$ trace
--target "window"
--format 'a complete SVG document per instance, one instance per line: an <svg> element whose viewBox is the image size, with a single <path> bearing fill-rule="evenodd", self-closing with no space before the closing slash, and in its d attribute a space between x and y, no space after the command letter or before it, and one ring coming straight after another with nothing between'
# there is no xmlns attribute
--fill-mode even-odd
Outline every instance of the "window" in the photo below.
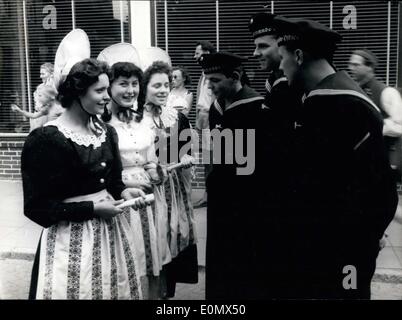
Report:
<svg viewBox="0 0 402 320"><path fill-rule="evenodd" d="M21 1L4 0L0 2L0 132L4 132L8 133L25 131L28 129L22 126L21 120L18 115L11 111L11 103L15 103L27 109L26 67L23 22L23 10Z"/></svg>
<svg viewBox="0 0 402 320"><path fill-rule="evenodd" d="M46 0L28 0L22 1L0 0L0 133L28 133L30 128L28 119L19 114L12 112L11 107L12 102L18 105L24 110L34 111L33 92L41 82L40 73L40 66L46 62L54 63L54 58L59 44L66 34L74 28L82 28L89 36L91 47L91 57L96 58L100 51L108 46L122 41L131 42L129 23L129 1L100 1L90 0L82 1L60 0L56 1Z"/></svg>
<svg viewBox="0 0 402 320"><path fill-rule="evenodd" d="M205 1L189 0L177 0L173 1L159 0L155 2L156 11L156 40L157 46L168 50L173 65L183 65L188 68L193 79L192 91L196 93L197 83L201 71L193 59L195 40L208 40L218 46L220 50L231 51L249 58L245 65L252 87L264 95L264 85L267 74L259 69L258 63L251 58L254 48L252 37L248 30L248 23L250 16L257 12L272 12L289 17L301 17L316 20L328 26L332 23L332 27L344 37L334 58L334 64L339 70L346 69L350 54L354 49L366 47L378 55L379 60L378 77L385 81L389 79L389 85L395 86L397 79L398 33L399 2L390 1L361 2L353 1L333 1L331 15L331 2L301 1L243 1L209 0ZM343 23L344 18L349 13L344 13L345 6L352 6L356 9L357 29L345 29ZM389 52L387 37L389 31ZM194 114L190 114L190 119L194 119ZM388 30L388 17L390 22L390 27Z"/></svg>

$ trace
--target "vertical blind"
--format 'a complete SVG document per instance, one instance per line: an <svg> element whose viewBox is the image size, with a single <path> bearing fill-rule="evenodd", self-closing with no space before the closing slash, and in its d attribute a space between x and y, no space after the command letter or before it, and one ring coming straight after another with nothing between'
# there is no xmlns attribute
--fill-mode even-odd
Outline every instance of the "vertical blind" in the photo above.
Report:
<svg viewBox="0 0 402 320"><path fill-rule="evenodd" d="M65 35L73 29L73 22L76 28L82 28L88 35L91 46L91 57L96 57L103 48L122 41L131 43L131 38L129 30L129 1L89 0L72 1L68 0L24 0L1 0L0 5L0 133L29 132L29 121L24 117L11 111L10 104L15 103L25 110L33 110L33 92L41 82L39 75L41 65L46 62L54 63L54 58L59 44Z"/></svg>
<svg viewBox="0 0 402 320"><path fill-rule="evenodd" d="M156 5L156 23L157 29L155 42L161 47L165 49L168 42L168 49L173 65L184 65L190 72L193 82L190 89L195 94L201 70L193 58L196 40L208 40L216 45L219 39L219 50L229 51L249 58L245 66L253 88L264 94L264 84L267 74L260 70L258 64L252 57L254 46L248 28L249 17L257 12L272 12L289 17L301 17L316 20L328 26L332 23L332 28L342 35L343 39L334 58L334 64L340 70L347 70L347 66L350 55L355 48L367 48L371 50L378 56L379 62L377 74L382 81L387 81L387 64L389 85L395 86L397 82L398 32L399 24L399 3L383 1L332 1L332 16L330 0L326 2L308 1L213 1L179 0L171 1L157 0ZM354 6L356 14L356 29L345 29L343 21L350 12L343 13L345 6ZM195 112L194 106L189 119L194 122ZM388 17L391 25L388 31ZM388 32L389 30L389 53L388 49ZM164 23L167 14L167 25ZM388 16L389 8L390 2L390 16Z"/></svg>
<svg viewBox="0 0 402 320"><path fill-rule="evenodd" d="M192 83L189 89L194 94L194 103L189 115L189 119L194 125L195 113L195 102L197 86L201 73L201 69L194 59L194 54L197 40L208 40L215 46L217 45L216 32L216 4L214 0L204 1L198 1L194 0L184 1L170 1L158 0L156 4L157 42L159 47L166 50L166 40L168 41L168 52L174 66L182 65L189 71ZM168 38L166 39L166 31L165 18L167 14L167 32ZM165 12L165 2L168 6Z"/></svg>

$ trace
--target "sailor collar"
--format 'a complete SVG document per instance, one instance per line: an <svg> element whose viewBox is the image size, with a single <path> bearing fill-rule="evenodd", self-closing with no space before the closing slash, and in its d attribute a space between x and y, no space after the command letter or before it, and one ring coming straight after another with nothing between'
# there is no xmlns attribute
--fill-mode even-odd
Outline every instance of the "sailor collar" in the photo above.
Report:
<svg viewBox="0 0 402 320"><path fill-rule="evenodd" d="M317 87L317 88L309 92L308 95L304 94L302 98L302 103L304 104L306 100L315 96L329 96L344 95L348 95L360 98L368 103L376 110L380 112L379 108L377 107L371 99L367 97L364 93L360 92L360 88L353 88L352 86L348 86L349 82L349 78L351 80L344 71L340 71L329 76L324 79ZM336 87L337 89L333 88Z"/></svg>
<svg viewBox="0 0 402 320"><path fill-rule="evenodd" d="M273 84L272 83L272 88L273 88L277 85L282 82L287 82L287 78L284 76L282 77L281 77L275 80Z"/></svg>
<svg viewBox="0 0 402 320"><path fill-rule="evenodd" d="M261 100L263 102L264 98L260 96L252 89L247 86L243 86L243 88L238 92L237 92L234 100L231 104L224 108L222 108L221 103L224 107L224 101L220 103L217 98L214 102L214 105L217 111L222 115L223 115L224 111L226 112L227 111L248 103Z"/></svg>

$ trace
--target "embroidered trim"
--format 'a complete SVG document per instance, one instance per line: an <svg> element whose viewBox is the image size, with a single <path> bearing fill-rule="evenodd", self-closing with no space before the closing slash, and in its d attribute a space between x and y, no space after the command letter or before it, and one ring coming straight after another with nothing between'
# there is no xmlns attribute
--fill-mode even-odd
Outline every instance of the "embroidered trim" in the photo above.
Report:
<svg viewBox="0 0 402 320"><path fill-rule="evenodd" d="M177 253L175 255L177 256L186 246L186 239L183 239L183 232L186 232L181 227L181 219L186 224L185 217L186 219L186 212L184 212L184 217L182 210L175 210L174 218L172 215L170 225L176 224L176 228L171 228L172 238L172 242L175 241L177 242L171 244L171 248L173 248L173 245ZM170 183L173 183L173 188L175 197L179 197L180 193L180 189L179 182L178 172L175 171L171 176L171 180Z"/></svg>
<svg viewBox="0 0 402 320"><path fill-rule="evenodd" d="M111 297L109 298L112 300L117 300L118 298L118 276L117 271L116 248L116 242L115 244L116 230L115 221L116 220L113 219L106 221L108 232L109 237L110 253L110 293Z"/></svg>
<svg viewBox="0 0 402 320"><path fill-rule="evenodd" d="M150 234L150 224L148 216L148 213L146 208L140 208L139 211L140 218L143 235L145 253L146 271L147 275L153 275L152 262L152 258Z"/></svg>
<svg viewBox="0 0 402 320"><path fill-rule="evenodd" d="M59 131L68 139L69 139L75 143L82 146L88 147L92 145L94 149L99 148L104 141L105 143L106 137L106 131L102 129L102 134L98 137L93 134L83 134L77 133L63 126L55 120L49 122L44 125L48 126L52 125L58 128Z"/></svg>
<svg viewBox="0 0 402 320"><path fill-rule="evenodd" d="M185 207L186 218L187 218L189 226L189 234L188 241L187 245L190 245L196 243L196 237L194 228L193 223L193 210L191 206L190 208L190 200L186 191L184 183L182 178L179 178L178 181L183 198L183 200Z"/></svg>
<svg viewBox="0 0 402 320"><path fill-rule="evenodd" d="M52 298L53 285L52 287L53 280L53 268L55 252L55 244L57 232L57 225L54 225L47 229L46 246L46 256L45 283L43 293L43 299L47 300Z"/></svg>
<svg viewBox="0 0 402 320"><path fill-rule="evenodd" d="M318 90L314 90L309 93L305 100L313 96L322 95L351 95L360 98L368 103L379 112L380 112L379 108L367 97L364 95L356 91L352 90L347 90L327 89L316 89Z"/></svg>
<svg viewBox="0 0 402 320"><path fill-rule="evenodd" d="M101 234L100 223L99 219L92 219L93 227L93 231L94 243L92 255L92 299L99 300L103 298L102 281L102 270L101 247Z"/></svg>
<svg viewBox="0 0 402 320"><path fill-rule="evenodd" d="M281 36L277 39L278 47L287 44L289 42L296 41L300 41L300 37L296 35L290 34L286 34Z"/></svg>
<svg viewBox="0 0 402 320"><path fill-rule="evenodd" d="M277 32L277 30L275 28L267 27L266 28L260 29L253 32L253 36L256 37L262 34L271 34Z"/></svg>
<svg viewBox="0 0 402 320"><path fill-rule="evenodd" d="M126 264L129 281L130 292L131 298L135 300L139 300L141 296L140 291L140 286L137 281L136 268L133 253L130 247L129 242L127 236L124 231L122 223L120 219L116 219L116 223L120 227L121 231L121 236Z"/></svg>
<svg viewBox="0 0 402 320"><path fill-rule="evenodd" d="M70 241L69 248L68 268L67 281L67 300L75 300L79 299L80 293L80 281L81 265L81 261L83 229L83 223L71 223Z"/></svg>
<svg viewBox="0 0 402 320"><path fill-rule="evenodd" d="M209 74L207 73L212 73L217 72L222 70L222 67L220 66L210 66L212 67L204 68L203 72L204 70L204 73Z"/></svg>
<svg viewBox="0 0 402 320"><path fill-rule="evenodd" d="M169 180L170 178L167 180L166 180L164 185L165 187L165 199L167 206L167 218L168 224L170 227L171 222L172 208L172 192L171 185ZM172 258L176 256L172 252L174 248L171 245L172 238L171 236L171 232L167 232L167 238L166 236L167 242L171 252ZM169 175L171 174L170 172Z"/></svg>

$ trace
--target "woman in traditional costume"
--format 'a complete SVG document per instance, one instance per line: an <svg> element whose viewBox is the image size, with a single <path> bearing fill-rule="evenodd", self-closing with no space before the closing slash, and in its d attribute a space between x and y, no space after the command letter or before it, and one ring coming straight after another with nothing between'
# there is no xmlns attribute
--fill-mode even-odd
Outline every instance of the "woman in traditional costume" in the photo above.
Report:
<svg viewBox="0 0 402 320"><path fill-rule="evenodd" d="M107 90L109 86L108 69L106 64L94 59L85 59L73 65L65 80L58 82L59 99L66 111L58 118L31 132L24 145L21 163L24 197L24 212L27 217L45 228L42 233L34 264L31 286L30 298L43 299L142 299L142 294L133 235L130 225L130 211L118 208L122 201L146 195L139 188L126 188L121 177L122 167L118 147L118 140L116 132L112 127L101 122L98 117L110 99ZM145 206L145 201L141 200L133 205L137 208Z"/></svg>
<svg viewBox="0 0 402 320"><path fill-rule="evenodd" d="M165 106L170 91L171 75L171 68L166 62L156 61L145 70L142 85L145 97L144 114L144 121L156 132L156 148L159 160L166 170L167 177L160 189L166 198L168 223L167 228L167 239L172 260L171 262L163 266L163 278L166 283L164 297L168 298L174 296L177 282L198 283L198 267L195 223L191 199L191 166L194 162L194 158L190 155L192 135L188 119L183 114L172 107ZM187 138L183 141L179 141L179 136ZM169 171L172 165L178 168Z"/></svg>
<svg viewBox="0 0 402 320"><path fill-rule="evenodd" d="M155 198L154 205L135 211L131 208L135 220L131 223L137 249L140 273L146 283L144 287L148 288L144 295L149 299L159 299L159 276L162 265L170 262L171 258L165 235L167 222L166 211L166 202L156 185L161 183L163 178L157 173L158 159L155 152L155 132L143 121L143 103L138 104L137 100L140 95L140 84L143 74L142 70L136 66L140 64L135 47L127 43L119 43L105 48L97 58L108 63L111 67L109 92L111 100L102 117L103 120L114 127L118 135L119 141L119 149L123 167L122 177L125 184L130 187L140 188L147 193L153 193Z"/></svg>

